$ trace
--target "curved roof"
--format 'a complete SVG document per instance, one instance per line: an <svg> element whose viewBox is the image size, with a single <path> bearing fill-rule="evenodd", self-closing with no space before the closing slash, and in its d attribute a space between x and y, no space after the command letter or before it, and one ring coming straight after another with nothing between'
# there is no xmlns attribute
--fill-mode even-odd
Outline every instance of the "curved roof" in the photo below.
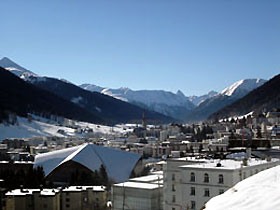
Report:
<svg viewBox="0 0 280 210"><path fill-rule="evenodd" d="M70 161L74 161L86 167L92 171L99 170L100 166L103 164L106 169L109 178L113 179L116 182L123 182L129 179L131 173L137 163L141 157L141 155L137 154L109 148L99 146L92 144L85 144L69 148L46 153L37 155L35 159L34 167L42 166L44 170L46 176L48 175L55 169L64 163Z"/></svg>

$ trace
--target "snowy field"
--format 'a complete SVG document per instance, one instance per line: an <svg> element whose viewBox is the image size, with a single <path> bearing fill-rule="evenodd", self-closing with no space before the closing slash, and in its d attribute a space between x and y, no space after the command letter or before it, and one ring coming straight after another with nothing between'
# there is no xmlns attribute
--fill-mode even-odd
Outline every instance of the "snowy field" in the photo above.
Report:
<svg viewBox="0 0 280 210"><path fill-rule="evenodd" d="M280 210L280 166L277 166L270 169L265 170L240 182L233 187L228 190L223 194L215 197L210 200L206 205L206 210Z"/></svg>
<svg viewBox="0 0 280 210"><path fill-rule="evenodd" d="M37 137L46 136L69 137L82 137L87 134L83 134L75 133L75 129L63 126L60 126L53 123L47 123L47 119L37 117L38 120L33 120L30 122L25 118L17 117L18 121L17 125L8 125L0 124L0 141L6 138L24 138ZM87 127L92 129L94 133L109 134L117 135L128 132L134 130L129 128L125 125L117 125L113 127L93 124L84 122L75 122L76 125L82 128L86 128ZM58 130L64 130L63 134L59 133L58 134Z"/></svg>

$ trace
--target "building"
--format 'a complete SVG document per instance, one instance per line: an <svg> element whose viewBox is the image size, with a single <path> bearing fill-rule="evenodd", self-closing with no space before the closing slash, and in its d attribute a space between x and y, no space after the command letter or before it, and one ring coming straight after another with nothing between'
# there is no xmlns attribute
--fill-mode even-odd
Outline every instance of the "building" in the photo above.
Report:
<svg viewBox="0 0 280 210"><path fill-rule="evenodd" d="M66 188L61 191L61 210L75 210L79 209L86 210L105 210L106 208L107 198L107 194L105 190L105 187L101 186L72 186Z"/></svg>
<svg viewBox="0 0 280 210"><path fill-rule="evenodd" d="M164 186L163 191L164 197L163 195L164 205L164 210L174 210L174 208L180 209L181 208L180 204L184 202L185 199L184 196L182 198L182 189L180 185L181 185L182 177L182 170L180 166L200 163L204 163L206 160L187 157L183 157L185 158L171 158L167 159L166 163L163 167L164 171Z"/></svg>
<svg viewBox="0 0 280 210"><path fill-rule="evenodd" d="M173 210L188 209L197 210L201 209L206 202L211 198L224 192L240 181L263 170L279 165L279 159L258 160L258 159L233 160L203 160L194 164L181 164L177 161L167 161L167 167L165 171L164 200L164 210Z"/></svg>
<svg viewBox="0 0 280 210"><path fill-rule="evenodd" d="M51 181L55 184L59 185L63 185L69 183L72 174L76 172L77 170L81 173L90 174L99 169L103 165L108 175L109 179L115 182L120 182L127 181L132 174L136 175L142 172L142 166L141 155L134 153L104 147L93 144L85 144L69 148L46 153L35 156L35 160L34 167L42 166L48 181Z"/></svg>
<svg viewBox="0 0 280 210"><path fill-rule="evenodd" d="M80 209L85 210L105 210L107 207L107 193L104 186L71 186L63 189L17 189L6 193L5 203L6 203L4 210L76 210Z"/></svg>
<svg viewBox="0 0 280 210"><path fill-rule="evenodd" d="M273 125L279 125L280 123L280 112L268 112L266 116L268 123L272 124Z"/></svg>
<svg viewBox="0 0 280 210"><path fill-rule="evenodd" d="M112 190L112 195L113 209L116 210L156 210L163 210L163 178L162 174L156 174L154 175L150 175L131 179L127 182L117 184L113 185Z"/></svg>
<svg viewBox="0 0 280 210"><path fill-rule="evenodd" d="M60 197L59 190L55 189L17 189L6 193L6 197L5 202L6 200L5 210L32 210L37 209L44 210L60 210Z"/></svg>

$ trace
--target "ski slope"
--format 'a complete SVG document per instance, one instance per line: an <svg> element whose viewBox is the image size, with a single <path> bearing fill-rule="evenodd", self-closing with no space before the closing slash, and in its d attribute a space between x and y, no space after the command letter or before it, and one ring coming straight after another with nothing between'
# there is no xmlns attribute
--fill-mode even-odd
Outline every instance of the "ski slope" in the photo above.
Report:
<svg viewBox="0 0 280 210"><path fill-rule="evenodd" d="M0 124L0 141L7 138L20 138L41 137L46 136L69 137L82 137L87 134L83 134L75 133L75 129L64 126L59 126L48 120L43 118L37 117L37 120L33 120L29 123L27 118L18 117L17 119L18 123L15 125L10 125ZM109 134L119 134L127 132L132 131L132 129L127 129L125 125L117 125L113 127L106 126L102 125L98 125L84 122L80 122L76 121L75 124L82 128L91 128L94 133ZM58 130L64 130L63 134L59 133L58 134Z"/></svg>

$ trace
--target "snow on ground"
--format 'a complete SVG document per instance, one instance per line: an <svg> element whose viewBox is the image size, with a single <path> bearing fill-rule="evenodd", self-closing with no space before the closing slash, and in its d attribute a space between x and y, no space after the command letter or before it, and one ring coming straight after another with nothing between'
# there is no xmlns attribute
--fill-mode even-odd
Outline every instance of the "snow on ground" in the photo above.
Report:
<svg viewBox="0 0 280 210"><path fill-rule="evenodd" d="M74 135L74 129L60 126L57 126L50 124L33 120L30 124L26 118L20 118L19 116L18 121L18 125L11 125L7 126L3 124L0 124L0 140L2 140L6 138L28 138L38 136L56 136L61 137L66 136L58 133L56 132L60 129L66 130L64 131L69 135Z"/></svg>
<svg viewBox="0 0 280 210"><path fill-rule="evenodd" d="M86 134L81 134L75 133L75 129L64 126L60 126L49 120L40 117L36 117L37 120L32 120L32 122L28 122L27 118L18 117L18 123L15 125L8 125L0 124L0 141L7 138L28 138L33 137L50 136L65 137L69 136L69 137L73 136L81 137ZM75 122L76 126L83 128L87 127L92 129L94 133L111 134L118 134L128 132L133 129L123 129L126 127L120 125L113 127L106 126L102 125L98 125L84 122ZM64 132L63 134L56 131L63 130Z"/></svg>
<svg viewBox="0 0 280 210"><path fill-rule="evenodd" d="M249 210L253 209L264 210L280 210L280 165L272 168L265 170L242 181L237 184L233 187L228 190L223 194L215 197L210 200L206 205L205 210Z"/></svg>

